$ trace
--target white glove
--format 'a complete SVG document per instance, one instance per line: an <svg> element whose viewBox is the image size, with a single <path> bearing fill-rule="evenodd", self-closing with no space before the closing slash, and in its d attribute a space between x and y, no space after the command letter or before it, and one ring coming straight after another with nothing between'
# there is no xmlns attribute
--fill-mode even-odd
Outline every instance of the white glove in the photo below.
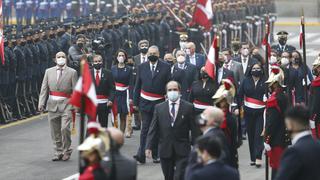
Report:
<svg viewBox="0 0 320 180"><path fill-rule="evenodd" d="M269 144L265 143L264 142L264 147L266 151L270 151L271 150L271 146Z"/></svg>
<svg viewBox="0 0 320 180"><path fill-rule="evenodd" d="M310 127L311 129L315 129L315 121L313 120L309 120Z"/></svg>

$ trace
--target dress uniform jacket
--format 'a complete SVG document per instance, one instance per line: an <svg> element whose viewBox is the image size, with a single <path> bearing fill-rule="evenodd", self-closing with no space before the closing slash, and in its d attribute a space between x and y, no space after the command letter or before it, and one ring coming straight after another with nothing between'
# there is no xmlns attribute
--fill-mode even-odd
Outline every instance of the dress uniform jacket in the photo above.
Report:
<svg viewBox="0 0 320 180"><path fill-rule="evenodd" d="M265 142L271 146L271 150L267 153L270 158L270 166L274 169L278 169L280 160L280 158L284 150L289 144L290 140L286 131L286 129L284 119L284 114L287 108L287 104L288 104L286 95L281 90L279 91L273 92L272 94L267 101L266 109L266 113L265 136Z"/></svg>
<svg viewBox="0 0 320 180"><path fill-rule="evenodd" d="M17 80L20 81L24 81L26 79L27 71L27 67L24 51L24 47L20 45L18 45L14 48L14 52L17 60L17 66L16 70Z"/></svg>
<svg viewBox="0 0 320 180"><path fill-rule="evenodd" d="M283 54L281 53L287 51L291 53L292 52L295 50L296 50L296 48L290 45L287 45L287 44L283 46L279 44L275 44L277 45L272 45L271 48L272 49L277 51L279 55L280 54Z"/></svg>
<svg viewBox="0 0 320 180"><path fill-rule="evenodd" d="M317 137L320 138L320 104L319 106L320 98L320 76L319 76L312 81L311 85L310 96L309 100L310 100L309 104L311 116L311 121L312 119L315 123L315 126L316 127L311 127L312 131L314 137L316 137L316 129L314 128L317 127L318 135Z"/></svg>

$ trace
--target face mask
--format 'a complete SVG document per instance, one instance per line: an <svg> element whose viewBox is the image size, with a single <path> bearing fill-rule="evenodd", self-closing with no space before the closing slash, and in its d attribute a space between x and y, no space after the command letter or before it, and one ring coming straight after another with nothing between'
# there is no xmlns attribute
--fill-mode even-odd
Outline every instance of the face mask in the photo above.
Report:
<svg viewBox="0 0 320 180"><path fill-rule="evenodd" d="M186 43L187 42L180 42L182 41L179 42L180 48L185 49Z"/></svg>
<svg viewBox="0 0 320 180"><path fill-rule="evenodd" d="M124 57L120 56L118 57L117 58L117 59L119 63L124 63Z"/></svg>
<svg viewBox="0 0 320 180"><path fill-rule="evenodd" d="M171 65L169 66L173 66L174 64L174 62L172 61L165 61L169 64Z"/></svg>
<svg viewBox="0 0 320 180"><path fill-rule="evenodd" d="M186 49L185 51L187 55L191 55L191 50L190 49Z"/></svg>
<svg viewBox="0 0 320 180"><path fill-rule="evenodd" d="M243 57L244 56L248 56L249 54L249 50L247 49L243 49L242 52Z"/></svg>
<svg viewBox="0 0 320 180"><path fill-rule="evenodd" d="M56 34L60 37L65 33L63 32L59 32Z"/></svg>
<svg viewBox="0 0 320 180"><path fill-rule="evenodd" d="M270 59L270 64L274 64L277 63L277 57L273 56L271 56Z"/></svg>
<svg viewBox="0 0 320 180"><path fill-rule="evenodd" d="M15 42L12 42L13 47L14 46L18 45L17 44L16 40Z"/></svg>
<svg viewBox="0 0 320 180"><path fill-rule="evenodd" d="M47 38L47 35L45 35L41 38L44 40L47 40L48 36Z"/></svg>
<svg viewBox="0 0 320 180"><path fill-rule="evenodd" d="M282 38L280 39L279 40L279 44L283 46L284 45L286 44L286 39Z"/></svg>
<svg viewBox="0 0 320 180"><path fill-rule="evenodd" d="M289 59L287 58L282 58L281 61L281 66L286 67L289 63Z"/></svg>
<svg viewBox="0 0 320 180"><path fill-rule="evenodd" d="M300 60L299 62L299 58L294 58L293 61L294 64L299 64Z"/></svg>
<svg viewBox="0 0 320 180"><path fill-rule="evenodd" d="M33 41L38 42L39 42L39 40L41 39L37 38Z"/></svg>
<svg viewBox="0 0 320 180"><path fill-rule="evenodd" d="M57 58L56 62L58 63L56 64L61 66L65 65L66 61L66 59L64 58Z"/></svg>
<svg viewBox="0 0 320 180"><path fill-rule="evenodd" d="M169 100L174 102L178 100L179 96L179 92L177 91L170 91L166 93L168 94L167 95Z"/></svg>
<svg viewBox="0 0 320 180"><path fill-rule="evenodd" d="M319 74L317 70L316 69L312 69L312 73L314 76L318 76Z"/></svg>
<svg viewBox="0 0 320 180"><path fill-rule="evenodd" d="M179 64L183 64L185 61L185 57L183 56L179 56L178 58L177 56L177 61Z"/></svg>
<svg viewBox="0 0 320 180"><path fill-rule="evenodd" d="M21 46L24 46L26 43L27 42L21 42Z"/></svg>
<svg viewBox="0 0 320 180"><path fill-rule="evenodd" d="M55 35L54 34L50 34L49 36L51 39L55 38Z"/></svg>
<svg viewBox="0 0 320 180"><path fill-rule="evenodd" d="M156 62L158 60L158 56L152 55L150 56L148 56L148 60L151 62Z"/></svg>
<svg viewBox="0 0 320 180"><path fill-rule="evenodd" d="M140 51L141 53L146 54L148 52L148 48L141 48Z"/></svg>
<svg viewBox="0 0 320 180"><path fill-rule="evenodd" d="M207 79L209 77L207 73L203 72L201 72L200 75L202 79Z"/></svg>
<svg viewBox="0 0 320 180"><path fill-rule="evenodd" d="M84 44L82 43L77 43L77 45L79 48L83 48Z"/></svg>
<svg viewBox="0 0 320 180"><path fill-rule="evenodd" d="M30 44L32 43L32 40L27 40L27 43Z"/></svg>
<svg viewBox="0 0 320 180"><path fill-rule="evenodd" d="M262 71L260 70L253 70L255 71L251 71L252 76L259 77L262 75Z"/></svg>
<svg viewBox="0 0 320 180"><path fill-rule="evenodd" d="M102 63L97 63L92 65L94 66L93 67L97 70L98 70L102 68Z"/></svg>

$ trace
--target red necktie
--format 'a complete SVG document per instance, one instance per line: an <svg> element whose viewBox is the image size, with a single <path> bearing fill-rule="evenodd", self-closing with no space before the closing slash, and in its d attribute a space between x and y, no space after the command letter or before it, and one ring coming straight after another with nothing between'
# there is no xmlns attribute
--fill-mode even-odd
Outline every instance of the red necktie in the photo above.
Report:
<svg viewBox="0 0 320 180"><path fill-rule="evenodd" d="M96 81L96 85L99 86L100 80L99 74L99 70L96 70L96 79L95 77Z"/></svg>

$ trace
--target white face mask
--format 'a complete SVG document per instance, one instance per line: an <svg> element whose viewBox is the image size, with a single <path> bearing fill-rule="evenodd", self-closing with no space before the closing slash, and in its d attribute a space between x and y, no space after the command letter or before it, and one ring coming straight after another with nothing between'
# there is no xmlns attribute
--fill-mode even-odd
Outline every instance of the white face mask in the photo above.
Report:
<svg viewBox="0 0 320 180"><path fill-rule="evenodd" d="M282 58L281 61L281 66L286 67L289 63L289 59L287 58Z"/></svg>
<svg viewBox="0 0 320 180"><path fill-rule="evenodd" d="M277 63L277 57L273 56L271 56L270 59L270 64L274 64Z"/></svg>
<svg viewBox="0 0 320 180"><path fill-rule="evenodd" d="M120 57L117 57L118 62L120 63L124 63L124 57L122 56L118 56Z"/></svg>
<svg viewBox="0 0 320 180"><path fill-rule="evenodd" d="M189 49L185 49L185 51L187 55L191 55L191 50Z"/></svg>
<svg viewBox="0 0 320 180"><path fill-rule="evenodd" d="M57 65L62 66L66 64L66 59L62 57L58 58L56 60Z"/></svg>
<svg viewBox="0 0 320 180"><path fill-rule="evenodd" d="M243 57L244 56L248 56L249 54L249 49L243 49L242 52Z"/></svg>
<svg viewBox="0 0 320 180"><path fill-rule="evenodd" d="M179 56L177 57L177 61L179 64L183 64L185 61L185 57L183 56Z"/></svg>
<svg viewBox="0 0 320 180"><path fill-rule="evenodd" d="M181 49L185 49L186 47L186 42L181 42L180 40L179 44Z"/></svg>
<svg viewBox="0 0 320 180"><path fill-rule="evenodd" d="M169 91L168 93L167 91L167 96L170 101L174 102L178 100L180 96L179 92L177 91Z"/></svg>

